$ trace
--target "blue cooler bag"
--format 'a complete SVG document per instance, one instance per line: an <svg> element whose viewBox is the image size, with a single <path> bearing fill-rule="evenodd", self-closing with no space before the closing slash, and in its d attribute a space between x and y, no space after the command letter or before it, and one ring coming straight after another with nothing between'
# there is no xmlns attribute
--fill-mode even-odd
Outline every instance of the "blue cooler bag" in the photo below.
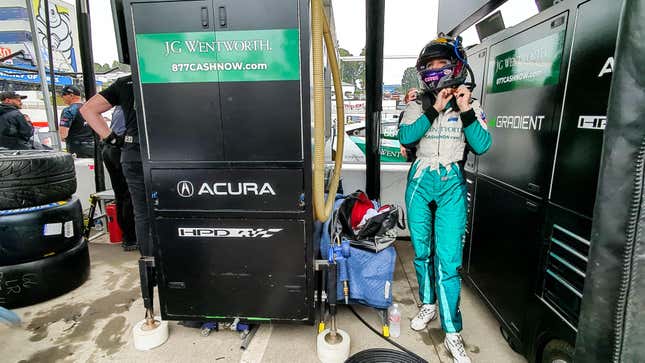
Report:
<svg viewBox="0 0 645 363"><path fill-rule="evenodd" d="M344 250L347 257L341 257L338 263L338 269L337 298L338 302L344 302L343 287L342 280L347 280L349 287L349 304L360 304L382 309L388 308L392 302L392 284L396 259L396 252L390 242L389 246L374 252L370 249L358 248L352 244ZM329 251L332 235L339 234L344 242L352 242L342 232L342 227L337 221L338 208L346 201L346 196L338 195L335 202L335 212L329 220L323 225L320 246L322 258L329 259Z"/></svg>

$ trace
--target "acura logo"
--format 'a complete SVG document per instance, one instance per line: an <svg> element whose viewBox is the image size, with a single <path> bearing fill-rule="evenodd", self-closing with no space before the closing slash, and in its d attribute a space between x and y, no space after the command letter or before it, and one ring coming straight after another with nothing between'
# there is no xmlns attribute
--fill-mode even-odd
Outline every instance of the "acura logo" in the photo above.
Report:
<svg viewBox="0 0 645 363"><path fill-rule="evenodd" d="M177 184L177 191L180 196L185 198L193 196L194 192L194 188L193 184L189 181L179 181Z"/></svg>
<svg viewBox="0 0 645 363"><path fill-rule="evenodd" d="M207 183L202 183L198 190L196 191L192 182L186 180L177 182L177 192L181 197L188 198L196 194L198 196L206 195L217 196L245 196L250 195L261 196L266 194L275 196L276 194L273 187L268 183L260 184L252 182L247 182L229 183L225 182Z"/></svg>

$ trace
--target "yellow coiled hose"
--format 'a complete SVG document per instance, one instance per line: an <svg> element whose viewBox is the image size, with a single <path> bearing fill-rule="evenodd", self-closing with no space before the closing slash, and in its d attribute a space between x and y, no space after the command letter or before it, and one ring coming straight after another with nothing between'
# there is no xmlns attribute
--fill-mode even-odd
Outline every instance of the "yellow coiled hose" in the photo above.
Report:
<svg viewBox="0 0 645 363"><path fill-rule="evenodd" d="M338 188L344 149L344 106L339 67L331 34L327 20L325 16L321 0L312 0L312 43L313 65L314 101L314 148L313 193L313 206L316 219L323 222L327 220L331 214ZM325 169L324 150L324 97L323 52L322 40L324 39L327 50L328 59L330 64L336 97L337 117L337 141L334 171L330 182L328 199L325 201L324 195L324 173Z"/></svg>

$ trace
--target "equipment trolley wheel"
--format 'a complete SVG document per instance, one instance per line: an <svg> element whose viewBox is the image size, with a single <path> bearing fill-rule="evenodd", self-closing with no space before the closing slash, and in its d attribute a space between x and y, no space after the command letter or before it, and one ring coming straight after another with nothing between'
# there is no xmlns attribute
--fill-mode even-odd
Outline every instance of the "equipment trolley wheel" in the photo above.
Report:
<svg viewBox="0 0 645 363"><path fill-rule="evenodd" d="M545 347L542 354L542 363L572 363L575 351L573 346L565 341L559 340L551 340Z"/></svg>

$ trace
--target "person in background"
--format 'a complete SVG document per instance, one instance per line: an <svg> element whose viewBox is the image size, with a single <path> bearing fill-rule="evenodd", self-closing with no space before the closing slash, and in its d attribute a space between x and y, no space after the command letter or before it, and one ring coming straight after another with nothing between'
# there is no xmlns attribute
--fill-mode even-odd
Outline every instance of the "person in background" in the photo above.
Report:
<svg viewBox="0 0 645 363"><path fill-rule="evenodd" d="M12 91L0 92L0 147L13 150L19 150L34 149L33 135L34 131L33 125L29 122L24 114L20 110L22 107L22 100L28 97Z"/></svg>
<svg viewBox="0 0 645 363"><path fill-rule="evenodd" d="M416 143L414 144L406 145L400 144L400 150L401 154L405 157L407 162L413 162L416 158ZM418 90L415 88L408 89L404 98L404 102L407 106L407 104L416 100L418 95ZM404 114L405 110L400 113L398 120L399 127Z"/></svg>
<svg viewBox="0 0 645 363"><path fill-rule="evenodd" d="M103 160L110 176L113 191L114 191L117 210L117 221L123 233L123 237L122 246L125 251L136 250L138 245L137 244L133 206L127 183L121 165L121 146L107 143L102 143L102 152ZM113 111L110 127L112 131L119 137L123 137L126 132L124 111L120 106L116 106Z"/></svg>
<svg viewBox="0 0 645 363"><path fill-rule="evenodd" d="M83 116L105 144L108 144L121 147L121 167L127 183L133 205L135 224L136 239L142 256L154 256L154 252L150 232L150 222L147 207L145 185L139 140L139 136L136 112L134 106L134 94L132 76L127 76L118 79L108 87L88 100L80 110ZM122 107L125 118L125 134L120 136L110 129L101 114L118 105Z"/></svg>
<svg viewBox="0 0 645 363"><path fill-rule="evenodd" d="M437 317L437 309L441 317L441 326L446 335L444 345L452 356L455 363L470 363L461 334L462 328L462 318L459 306L461 283L458 270L461 266L463 249L462 242L465 231L467 210L466 189L462 168L468 149L477 154L484 154L492 144L491 135L487 129L485 116L478 102L471 98L471 92L464 84L467 77L467 57L459 37L455 39L441 35L423 48L418 58L416 66L425 90L417 99L406 106L399 130L399 139L402 145L417 143L417 160L412 164L408 174L405 198L408 215L408 224L415 253L414 261L419 287L419 293L422 304L417 315L411 320L411 329L423 332L429 322ZM431 205L437 205L434 214Z"/></svg>
<svg viewBox="0 0 645 363"><path fill-rule="evenodd" d="M66 142L68 152L75 154L79 158L94 158L94 140L93 131L85 121L79 110L83 104L81 98L81 92L78 87L71 85L67 85L62 88L61 93L61 98L68 107L63 109L59 125L59 132L61 139Z"/></svg>

